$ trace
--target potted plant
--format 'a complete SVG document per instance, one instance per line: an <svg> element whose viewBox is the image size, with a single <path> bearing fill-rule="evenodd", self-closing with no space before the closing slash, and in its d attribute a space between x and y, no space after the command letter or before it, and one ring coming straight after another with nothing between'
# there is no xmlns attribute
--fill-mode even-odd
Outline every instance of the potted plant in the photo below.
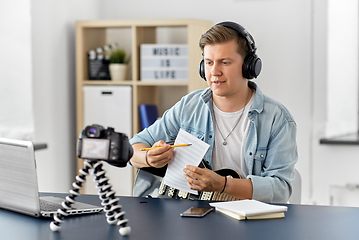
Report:
<svg viewBox="0 0 359 240"><path fill-rule="evenodd" d="M111 78L111 80L117 81L121 81L126 79L127 75L128 64L126 63L128 62L126 58L127 54L124 49L118 48L111 51L109 61L109 67Z"/></svg>

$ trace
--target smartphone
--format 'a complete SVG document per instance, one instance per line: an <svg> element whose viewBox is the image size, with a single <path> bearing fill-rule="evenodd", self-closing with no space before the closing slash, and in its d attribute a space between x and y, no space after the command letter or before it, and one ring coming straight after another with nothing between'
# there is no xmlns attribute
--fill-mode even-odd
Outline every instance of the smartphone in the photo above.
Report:
<svg viewBox="0 0 359 240"><path fill-rule="evenodd" d="M187 210L180 214L180 216L185 217L203 217L207 214L213 210L213 208L209 207L192 207L188 209Z"/></svg>

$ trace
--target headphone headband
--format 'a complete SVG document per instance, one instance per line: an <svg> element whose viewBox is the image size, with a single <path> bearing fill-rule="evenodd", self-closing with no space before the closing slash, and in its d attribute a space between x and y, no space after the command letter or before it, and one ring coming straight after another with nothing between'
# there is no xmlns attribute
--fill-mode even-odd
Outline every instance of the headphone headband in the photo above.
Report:
<svg viewBox="0 0 359 240"><path fill-rule="evenodd" d="M215 26L219 26L218 25L226 27L231 29L235 31L241 36L246 39L249 49L251 53L255 53L256 49L257 49L254 43L250 37L248 32L247 32L245 28L238 24L234 22L228 21L224 21L226 22L221 22L216 24Z"/></svg>

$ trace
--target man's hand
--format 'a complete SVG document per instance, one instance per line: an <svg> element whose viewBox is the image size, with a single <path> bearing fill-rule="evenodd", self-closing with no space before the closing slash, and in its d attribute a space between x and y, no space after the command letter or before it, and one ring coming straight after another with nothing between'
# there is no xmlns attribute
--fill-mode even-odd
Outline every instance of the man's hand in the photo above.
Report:
<svg viewBox="0 0 359 240"><path fill-rule="evenodd" d="M189 183L187 183L190 189L200 191L217 192L221 192L224 186L225 182L225 177L221 176L213 171L205 168L200 168L195 166L189 165L187 165L185 169L183 171L185 172L184 176L188 182Z"/></svg>
<svg viewBox="0 0 359 240"><path fill-rule="evenodd" d="M161 140L157 142L151 147L162 147L160 148L149 150L147 152L147 159L148 165L152 166L150 167L160 168L164 167L166 165L172 160L173 156L173 148L171 148L169 144L167 144L162 140Z"/></svg>

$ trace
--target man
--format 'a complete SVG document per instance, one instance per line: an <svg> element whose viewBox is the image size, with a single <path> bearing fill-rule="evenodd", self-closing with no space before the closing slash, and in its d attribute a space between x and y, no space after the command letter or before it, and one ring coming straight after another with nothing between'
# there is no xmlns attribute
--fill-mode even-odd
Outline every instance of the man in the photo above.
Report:
<svg viewBox="0 0 359 240"><path fill-rule="evenodd" d="M261 61L255 53L256 48L252 37L239 25L233 22L223 22L214 26L201 36L199 45L203 52L203 59L200 66L200 75L207 81L209 88L192 92L185 96L170 109L165 112L161 119L148 128L137 134L130 141L134 149L134 155L131 160L131 164L137 168L149 168L154 171L163 170L173 157L173 150L167 142L173 141L181 128L209 144L210 148L203 159L212 169L188 165L184 170L184 177L188 182L188 186L193 190L225 193L240 199L254 199L266 202L286 203L291 194L292 190L291 182L294 178L294 166L297 160L296 133L296 124L291 115L284 106L262 94L258 87L248 79L258 76L261 69ZM222 177L214 171L222 168L230 168L236 171L241 175L241 179ZM162 147L144 152L139 149L155 146Z"/></svg>

